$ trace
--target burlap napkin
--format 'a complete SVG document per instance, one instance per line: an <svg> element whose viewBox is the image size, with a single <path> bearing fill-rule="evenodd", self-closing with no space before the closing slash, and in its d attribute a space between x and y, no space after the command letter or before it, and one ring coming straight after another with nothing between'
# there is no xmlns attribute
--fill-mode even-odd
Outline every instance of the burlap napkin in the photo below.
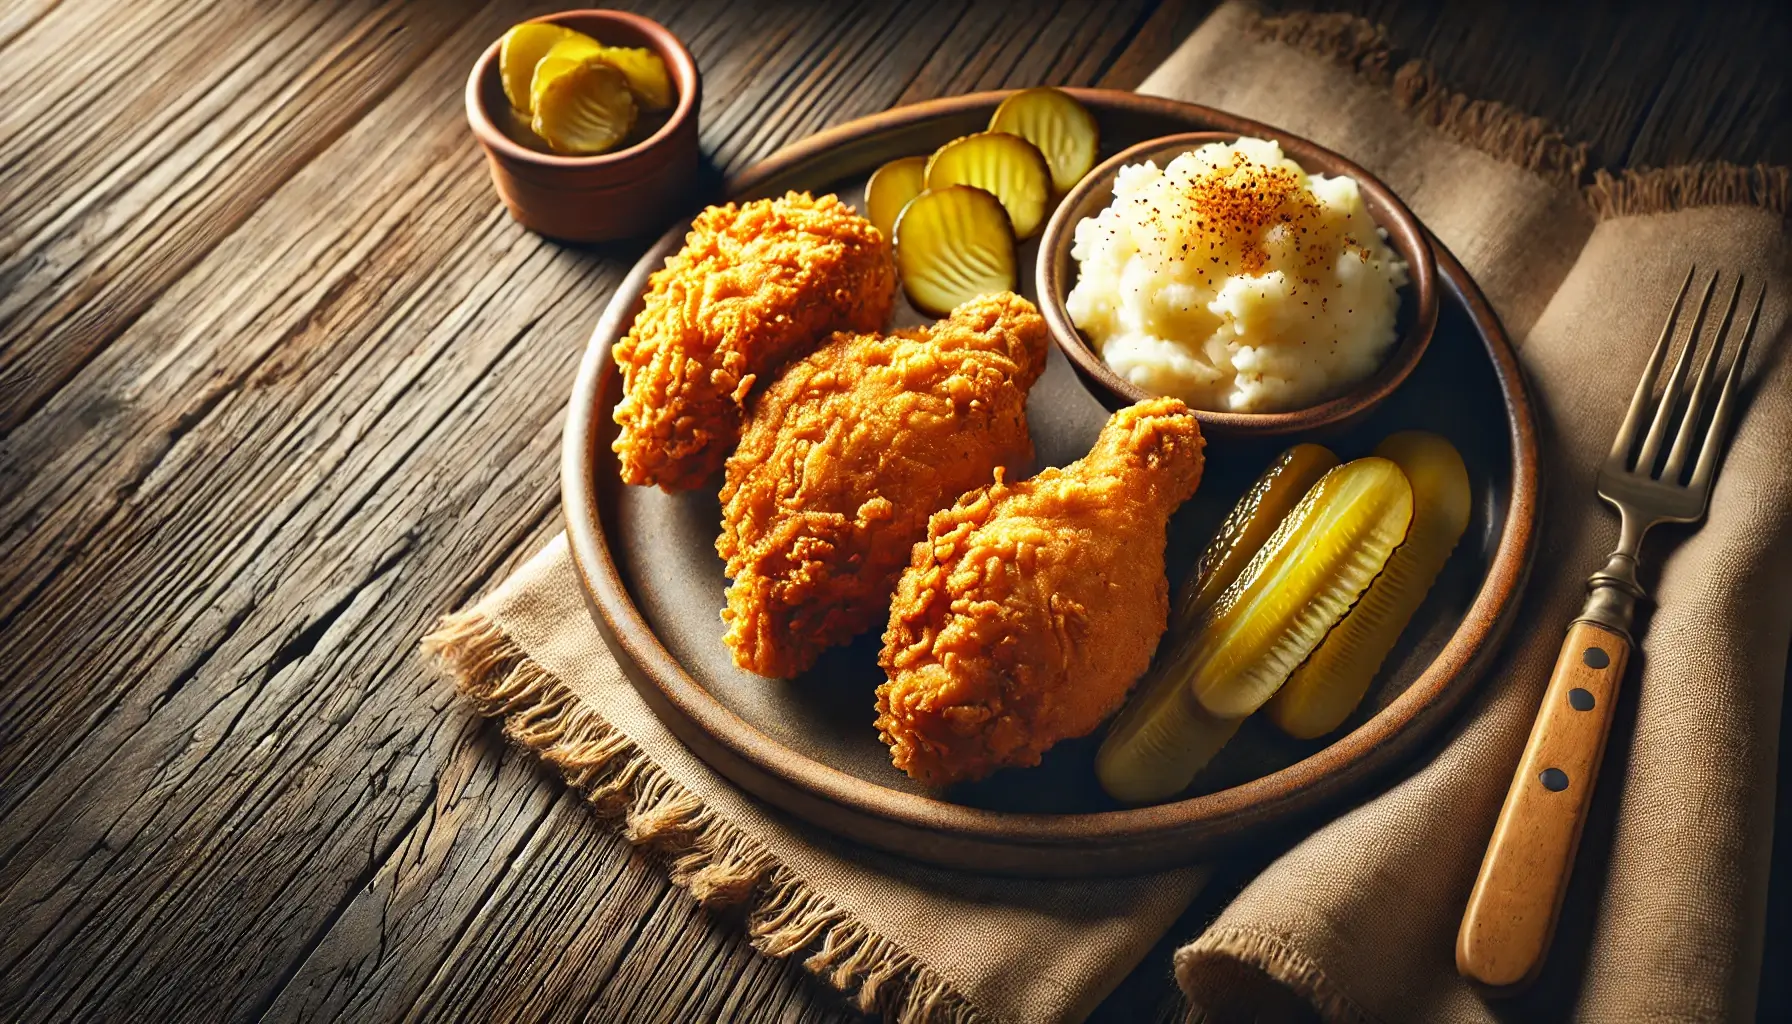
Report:
<svg viewBox="0 0 1792 1024"><path fill-rule="evenodd" d="M1409 780L1338 819L1279 859L1177 956L1177 976L1196 1005L1223 1019L1250 1016L1271 999L1269 978L1292 989L1332 1020L1744 1020L1753 1014L1770 852L1780 704L1792 627L1792 373L1781 344L1791 273L1785 170L1703 167L1603 179L1584 193L1573 185L1581 156L1539 122L1449 94L1419 65L1393 70L1379 32L1353 17L1301 15L1260 24L1246 7L1224 7L1146 81L1140 90L1205 103L1285 127L1353 157L1394 187L1476 276L1516 339L1545 422L1546 508L1536 569L1507 652L1449 745ZM1660 531L1644 549L1654 613L1641 623L1641 671L1631 671L1558 941L1542 984L1519 1003L1487 1004L1455 974L1452 948L1461 913L1564 632L1583 598L1583 581L1616 542L1616 520L1595 498L1592 482L1687 264L1741 274L1768 289L1745 411L1700 531Z"/></svg>
<svg viewBox="0 0 1792 1024"><path fill-rule="evenodd" d="M504 718L507 737L535 749L586 793L599 812L618 816L630 840L667 854L673 878L706 905L743 905L755 947L772 956L800 956L811 970L856 999L860 1007L898 1022L1081 1020L1165 932L1207 876L1198 867L1143 878L1065 883L983 877L935 870L841 843L758 804L710 770L668 733L627 681L592 624L565 540L561 536L471 610L448 618L424 644L445 659L461 688L486 714Z"/></svg>
<svg viewBox="0 0 1792 1024"><path fill-rule="evenodd" d="M1309 15L1265 23L1245 7L1224 7L1148 82L1145 90L1197 100L1290 128L1350 155L1386 179L1476 275L1517 337L1556 440L1549 448L1550 501L1538 571L1509 655L1438 759L1389 792L1347 814L1274 863L1178 960L1178 977L1199 1010L1250 1017L1299 997L1331 1019L1421 1020L1498 1015L1457 980L1451 959L1456 921L1581 581L1613 542L1613 524L1593 505L1590 478L1672 288L1692 258L1771 282L1749 406L1703 531L1684 543L1653 544L1651 589L1663 606L1648 626L1633 724L1621 719L1601 800L1608 825L1591 828L1557 957L1538 995L1511 1016L1726 1017L1747 1014L1758 966L1779 697L1792 612L1786 566L1792 494L1781 460L1792 438L1792 395L1778 347L1787 272L1785 176L1711 168L1602 182L1590 197L1574 186L1582 154L1538 122L1449 95L1418 68L1390 74L1385 45L1363 22ZM745 798L667 734L626 681L591 624L564 541L559 539L473 608L449 617L426 642L481 711L557 767L633 840L665 853L674 878L705 904L743 905L756 946L773 956L799 956L826 981L896 1022L1081 1020L1163 934L1207 877L1200 868L1120 881L1025 883L937 871L840 844Z"/></svg>

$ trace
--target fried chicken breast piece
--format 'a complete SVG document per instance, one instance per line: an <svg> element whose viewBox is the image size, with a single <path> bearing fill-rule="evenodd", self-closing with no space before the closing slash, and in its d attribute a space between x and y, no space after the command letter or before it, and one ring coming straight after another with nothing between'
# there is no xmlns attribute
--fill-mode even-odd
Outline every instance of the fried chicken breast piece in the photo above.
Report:
<svg viewBox="0 0 1792 1024"><path fill-rule="evenodd" d="M917 544L894 597L880 661L889 677L877 693L878 728L896 766L933 787L980 778L1001 767L1037 765L1043 752L1063 739L1087 735L1117 708L1151 659L1169 616L1165 553L1168 517L1194 493L1202 474L1204 442L1194 417L1180 400L1161 398L1142 402L1113 414L1087 457L1061 469L1049 469L1015 485L999 480L931 517L926 540Z"/></svg>
<svg viewBox="0 0 1792 1024"><path fill-rule="evenodd" d="M1027 393L1046 365L1047 329L1037 310L1025 299L1006 293L968 301L934 326L889 334L837 334L813 354L792 364L755 400L736 452L727 462L718 553L727 561L726 641L738 666L761 675L788 679L808 669L825 648L845 642L883 620L891 592L931 514L988 481L999 466L1013 472L1031 462L1032 446L1025 413Z"/></svg>
<svg viewBox="0 0 1792 1024"><path fill-rule="evenodd" d="M817 198L793 192L779 198L708 208L695 219L682 249L651 277L644 308L612 353L624 376L623 396L612 414L621 431L613 444L625 484L654 484L669 492L697 488L722 464L738 436L746 402L756 382L838 330L875 331L887 321L893 302L895 275L889 240L832 194Z"/></svg>

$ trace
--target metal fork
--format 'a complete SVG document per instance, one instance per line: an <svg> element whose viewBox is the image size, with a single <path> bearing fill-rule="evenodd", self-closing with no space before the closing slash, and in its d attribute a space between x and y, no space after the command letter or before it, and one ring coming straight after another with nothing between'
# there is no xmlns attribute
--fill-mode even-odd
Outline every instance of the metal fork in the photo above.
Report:
<svg viewBox="0 0 1792 1024"><path fill-rule="evenodd" d="M1736 391L1762 307L1764 288L1758 290L1745 328L1730 360L1707 425L1700 431L1743 288L1740 276L1731 283L1726 308L1691 382L1686 378L1703 333L1719 273L1706 282L1690 330L1656 401L1655 384L1674 340L1697 269L1689 269L1610 451L1597 476L1597 493L1617 510L1621 525L1618 547L1589 579L1586 606L1570 627L1490 841L1457 936L1456 960L1461 975L1494 991L1518 992L1535 979L1545 960L1568 881L1616 703L1618 688L1634 644L1629 632L1636 603L1645 596L1636 576L1639 548L1646 532L1659 522L1693 523L1703 519L1736 402ZM1699 452L1688 477L1688 460L1696 444Z"/></svg>

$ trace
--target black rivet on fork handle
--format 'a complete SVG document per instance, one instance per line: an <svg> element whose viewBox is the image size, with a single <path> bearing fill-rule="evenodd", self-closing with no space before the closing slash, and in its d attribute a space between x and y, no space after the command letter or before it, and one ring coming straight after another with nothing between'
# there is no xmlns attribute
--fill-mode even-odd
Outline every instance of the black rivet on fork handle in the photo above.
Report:
<svg viewBox="0 0 1792 1024"><path fill-rule="evenodd" d="M1583 653L1583 663L1592 669L1604 669L1610 665L1610 658L1606 651L1597 646L1589 646Z"/></svg>
<svg viewBox="0 0 1792 1024"><path fill-rule="evenodd" d="M1571 707L1577 711L1591 711L1595 706L1595 698L1591 692L1583 688L1575 687L1569 691L1568 698Z"/></svg>
<svg viewBox="0 0 1792 1024"><path fill-rule="evenodd" d="M1540 779L1545 788L1553 792L1559 792L1566 789L1569 784L1569 778L1563 770L1554 767L1543 770L1540 774Z"/></svg>

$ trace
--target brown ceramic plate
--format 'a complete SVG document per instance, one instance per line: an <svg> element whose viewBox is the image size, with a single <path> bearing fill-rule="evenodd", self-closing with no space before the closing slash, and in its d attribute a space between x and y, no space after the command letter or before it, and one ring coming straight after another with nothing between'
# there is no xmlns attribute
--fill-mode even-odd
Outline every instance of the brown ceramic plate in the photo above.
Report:
<svg viewBox="0 0 1792 1024"><path fill-rule="evenodd" d="M1345 458L1364 454L1391 430L1425 427L1451 438L1469 467L1477 501L1469 530L1361 708L1339 734L1317 741L1293 741L1252 719L1181 801L1122 810L1100 793L1090 764L1100 735L1059 745L1036 769L1005 772L978 784L929 795L892 767L872 725L878 636L829 652L809 674L788 683L762 679L732 667L718 615L726 582L712 544L719 530L718 485L678 496L620 484L611 447L620 382L608 354L639 310L648 274L682 243L681 223L647 253L620 287L594 333L572 396L563 451L563 495L569 538L597 620L626 673L671 730L713 768L770 804L839 835L920 860L991 872L1047 876L1119 875L1190 862L1289 822L1335 810L1434 736L1474 685L1513 614L1533 549L1538 488L1535 424L1511 345L1474 284L1447 251L1437 248L1441 316L1432 344L1407 384L1359 425L1326 440ZM929 152L943 142L983 127L1004 93L992 92L919 104L849 123L788 148L730 182L729 194L749 199L794 189L834 190L856 203L865 178L886 159ZM1282 442L1214 441L1200 492L1171 522L1168 571L1179 580L1217 523ZM1071 90L1097 115L1107 155L1145 139L1198 129L1256 133L1270 129L1206 108L1117 91ZM1084 455L1107 415L1056 349L1028 404L1039 463L1062 464ZM898 322L923 321L899 302Z"/></svg>

